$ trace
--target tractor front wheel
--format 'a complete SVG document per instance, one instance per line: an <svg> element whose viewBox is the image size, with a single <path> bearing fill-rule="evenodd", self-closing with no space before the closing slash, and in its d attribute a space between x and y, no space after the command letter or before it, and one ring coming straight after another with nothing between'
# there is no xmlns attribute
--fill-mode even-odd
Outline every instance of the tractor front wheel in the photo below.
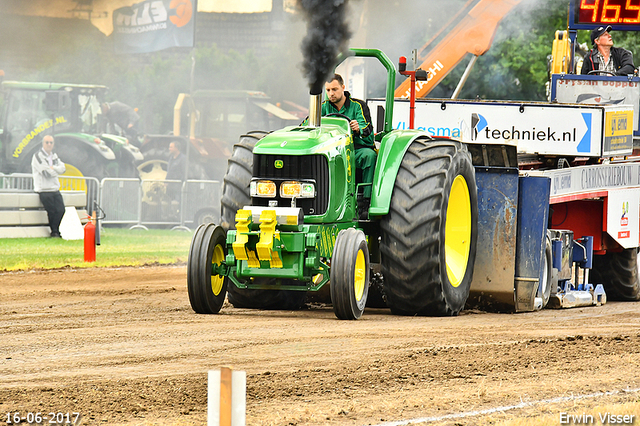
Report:
<svg viewBox="0 0 640 426"><path fill-rule="evenodd" d="M352 227L339 232L335 244L331 262L330 285L331 298L334 312L339 319L348 320L358 319L362 314L365 308L369 285L369 253L366 238L363 232Z"/></svg>
<svg viewBox="0 0 640 426"><path fill-rule="evenodd" d="M212 275L212 266L223 264L226 254L226 238L225 231L219 226L209 223L198 227L192 239L189 253L187 269L187 280L189 300L192 308L196 313L207 314L214 314L219 312L225 300L229 278L218 275Z"/></svg>

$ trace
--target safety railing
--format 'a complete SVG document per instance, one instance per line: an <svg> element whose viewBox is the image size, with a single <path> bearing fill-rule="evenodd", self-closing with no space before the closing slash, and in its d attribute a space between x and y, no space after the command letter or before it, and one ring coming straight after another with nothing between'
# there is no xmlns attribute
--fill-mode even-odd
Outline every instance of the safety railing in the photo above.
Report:
<svg viewBox="0 0 640 426"><path fill-rule="evenodd" d="M100 199L100 183L97 178L89 177L67 176L62 176L59 178L61 191L82 191L86 193L86 203L85 207L87 211L91 212L95 207L96 202ZM22 173L4 174L0 173L0 191L5 192L33 192L34 190L32 174Z"/></svg>
<svg viewBox="0 0 640 426"><path fill-rule="evenodd" d="M175 229L183 229L192 228L202 223L219 221L220 213L221 186L219 181L203 180L189 180L185 181L173 180L132 179L104 178L101 183L102 188L100 205L106 216L102 221L103 225L116 224L129 225L133 228L146 228L150 226L170 226Z"/></svg>
<svg viewBox="0 0 640 426"><path fill-rule="evenodd" d="M209 222L219 223L220 214L221 182L209 180L189 180L185 181L171 180L142 180L134 178L105 178L101 181L91 177L64 176L60 178L61 190L83 190L87 195L86 211L90 213L94 211L105 217L100 221L102 225L125 226L146 228L150 226L157 227L170 227L177 229L195 228L199 224ZM33 179L31 174L18 173L7 175L0 173L0 192L33 192Z"/></svg>

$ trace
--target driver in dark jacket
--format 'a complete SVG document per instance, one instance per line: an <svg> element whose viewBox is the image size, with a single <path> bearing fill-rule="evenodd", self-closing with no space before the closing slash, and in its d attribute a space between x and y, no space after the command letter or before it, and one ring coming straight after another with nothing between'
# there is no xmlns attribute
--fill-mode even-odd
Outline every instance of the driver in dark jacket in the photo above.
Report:
<svg viewBox="0 0 640 426"><path fill-rule="evenodd" d="M613 47L613 41L610 33L612 26L600 26L591 31L591 40L593 47L584 59L580 74L588 74L592 71L601 71L599 72L592 72L592 74L599 74L624 76L634 73L634 67L632 54L628 49Z"/></svg>

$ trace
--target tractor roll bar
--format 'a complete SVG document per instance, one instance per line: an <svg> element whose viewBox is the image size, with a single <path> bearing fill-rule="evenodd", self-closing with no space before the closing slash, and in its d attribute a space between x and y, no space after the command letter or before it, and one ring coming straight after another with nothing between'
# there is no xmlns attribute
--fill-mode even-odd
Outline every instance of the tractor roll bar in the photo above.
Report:
<svg viewBox="0 0 640 426"><path fill-rule="evenodd" d="M394 99L396 72L396 68L389 58L385 53L378 49L351 48L349 52L339 55L337 65L341 63L349 57L353 56L368 57L376 57L386 69L388 75L387 79L384 126L384 132L386 133L392 131L392 126Z"/></svg>

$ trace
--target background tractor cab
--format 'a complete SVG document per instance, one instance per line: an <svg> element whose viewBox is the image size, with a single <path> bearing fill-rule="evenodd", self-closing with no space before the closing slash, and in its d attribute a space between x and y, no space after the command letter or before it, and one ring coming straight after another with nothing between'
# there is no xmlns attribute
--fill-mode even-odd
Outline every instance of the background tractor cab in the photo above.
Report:
<svg viewBox="0 0 640 426"><path fill-rule="evenodd" d="M0 113L2 131L0 135L1 146L0 159L0 172L5 173L22 172L31 173L30 161L33 153L40 149L40 140L44 134L53 134L56 139L56 152L67 167L66 175L94 177L101 179L106 176L121 177L136 177L135 163L142 160L142 154L122 137L101 133L98 123L99 113L99 100L107 90L105 86L70 84L2 81L3 100L2 109Z"/></svg>

